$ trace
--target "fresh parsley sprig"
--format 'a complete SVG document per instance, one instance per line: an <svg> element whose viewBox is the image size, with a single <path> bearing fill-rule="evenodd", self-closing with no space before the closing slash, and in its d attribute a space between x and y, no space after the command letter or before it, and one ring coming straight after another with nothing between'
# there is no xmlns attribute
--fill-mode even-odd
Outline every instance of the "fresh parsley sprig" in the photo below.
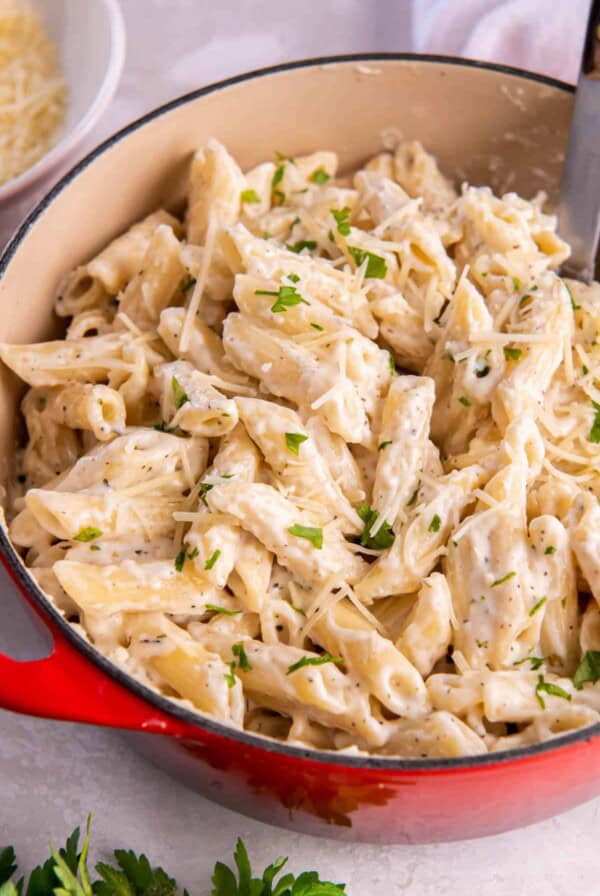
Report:
<svg viewBox="0 0 600 896"><path fill-rule="evenodd" d="M153 865L144 854L138 855L131 850L116 849L110 862L97 862L91 870L89 861L90 833L89 817L80 851L79 846L80 831L78 827L70 836L64 847L58 850L50 846L50 856L45 863L33 869L26 882L24 877L14 881L17 865L14 848L10 846L0 850L0 896L112 896L190 896L163 868ZM263 871L260 877L254 876L247 850L242 840L238 839L235 849L233 867L217 861L213 870L211 896L347 896L344 884L336 884L322 880L316 871L305 871L298 875L282 872L288 860L283 857L278 858Z"/></svg>

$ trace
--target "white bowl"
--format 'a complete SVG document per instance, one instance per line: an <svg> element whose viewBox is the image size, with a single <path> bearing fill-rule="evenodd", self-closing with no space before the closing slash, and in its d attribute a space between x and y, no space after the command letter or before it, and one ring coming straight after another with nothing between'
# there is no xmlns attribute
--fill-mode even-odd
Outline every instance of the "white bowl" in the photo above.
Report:
<svg viewBox="0 0 600 896"><path fill-rule="evenodd" d="M47 175L71 154L86 136L105 110L117 88L125 57L125 28L118 0L31 0L33 6L43 19L53 40L58 47L61 65L68 87L68 104L65 124L57 142L38 162L18 176L0 186L0 202L26 189L43 176Z"/></svg>

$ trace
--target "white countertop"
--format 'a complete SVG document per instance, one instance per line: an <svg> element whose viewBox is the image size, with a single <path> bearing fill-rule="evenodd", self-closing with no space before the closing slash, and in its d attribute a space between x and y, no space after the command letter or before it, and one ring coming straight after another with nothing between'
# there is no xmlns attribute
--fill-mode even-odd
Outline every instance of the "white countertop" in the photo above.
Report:
<svg viewBox="0 0 600 896"><path fill-rule="evenodd" d="M48 840L60 841L92 811L94 858L119 845L145 851L153 862L161 863L197 896L210 892L209 876L216 859L229 861L237 836L243 837L259 869L278 855L290 855L292 870L317 869L328 879L347 882L349 896L370 896L383 884L382 893L430 896L461 890L491 896L528 896L591 892L597 889L599 800L528 829L478 841L426 846L389 847L343 844L272 829L214 805L159 772L133 753L117 732L23 717L0 711L0 844L14 842L25 868L45 857ZM88 143L86 149L139 114L176 95L243 70L304 56L373 50L410 50L409 5L402 0L305 0L301 3L282 0L123 0L129 43L125 72L116 100ZM33 639L26 615L5 576L0 573L0 645L22 659ZM23 203L0 211L0 245L26 210Z"/></svg>

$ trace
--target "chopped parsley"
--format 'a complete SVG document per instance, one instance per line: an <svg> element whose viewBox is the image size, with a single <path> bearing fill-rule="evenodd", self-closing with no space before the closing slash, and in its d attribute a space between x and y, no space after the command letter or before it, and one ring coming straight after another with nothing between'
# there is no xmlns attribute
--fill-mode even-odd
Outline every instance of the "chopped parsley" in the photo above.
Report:
<svg viewBox="0 0 600 896"><path fill-rule="evenodd" d="M367 264L365 274L365 278L378 279L384 279L387 273L387 265L386 261L383 257L362 249L358 247L348 246L348 250L358 268L367 260Z"/></svg>
<svg viewBox="0 0 600 896"><path fill-rule="evenodd" d="M217 549L212 554L205 564L203 568L207 571L212 570L215 565L221 554L221 550Z"/></svg>
<svg viewBox="0 0 600 896"><path fill-rule="evenodd" d="M241 202L251 204L256 204L261 202L261 198L257 192L253 189L247 189L241 192Z"/></svg>
<svg viewBox="0 0 600 896"><path fill-rule="evenodd" d="M555 553L557 549L552 545L548 545L550 546L547 546L544 552L545 555L551 555Z"/></svg>
<svg viewBox="0 0 600 896"><path fill-rule="evenodd" d="M189 402L189 397L175 376L172 376L171 384L176 408L178 411L185 403Z"/></svg>
<svg viewBox="0 0 600 896"><path fill-rule="evenodd" d="M419 481L412 495L406 505L408 507L409 507L415 504L421 484L421 482Z"/></svg>
<svg viewBox="0 0 600 896"><path fill-rule="evenodd" d="M239 668L243 671L248 671L252 669L252 665L250 663L246 654L244 646L242 642L237 643L232 645L232 652L234 657L237 658Z"/></svg>
<svg viewBox="0 0 600 896"><path fill-rule="evenodd" d="M545 658L541 657L531 656L526 657L513 663L513 665L517 666L522 664L528 662L530 663L530 667L532 671L536 671L545 663Z"/></svg>
<svg viewBox="0 0 600 896"><path fill-rule="evenodd" d="M537 612L547 601L547 597L543 597L535 603L535 604L529 612L529 617L533 617Z"/></svg>
<svg viewBox="0 0 600 896"><path fill-rule="evenodd" d="M394 540L394 535L390 525L385 520L374 536L370 534L371 530L375 524L379 516L378 512L372 509L368 503L364 503L357 511L360 518L364 524L363 532L359 543L364 547L377 550L384 550L391 546Z"/></svg>
<svg viewBox="0 0 600 896"><path fill-rule="evenodd" d="M297 254L301 252L304 249L312 250L316 249L317 245L316 241L312 240L299 240L292 244L286 244L286 248L291 251Z"/></svg>
<svg viewBox="0 0 600 896"><path fill-rule="evenodd" d="M310 327L318 331L322 331L324 330L323 326L319 325L318 323L312 322L311 321L310 326Z"/></svg>
<svg viewBox="0 0 600 896"><path fill-rule="evenodd" d="M298 433L290 433L286 432L285 437L286 445L289 451L298 456L300 445L308 439L308 436Z"/></svg>
<svg viewBox="0 0 600 896"><path fill-rule="evenodd" d="M295 273L291 273L287 275L287 279L291 282L293 283L297 283L300 281L300 277L296 274Z"/></svg>
<svg viewBox="0 0 600 896"><path fill-rule="evenodd" d="M231 661L229 664L229 671L224 674L224 677L229 688L234 687L236 683L235 666L235 662Z"/></svg>
<svg viewBox="0 0 600 896"><path fill-rule="evenodd" d="M190 277L186 282L182 284L181 288L182 292L186 292L193 288L197 282L196 278Z"/></svg>
<svg viewBox="0 0 600 896"><path fill-rule="evenodd" d="M89 542L94 540L103 535L102 531L97 528L90 526L82 528L75 536L73 540L81 542Z"/></svg>
<svg viewBox="0 0 600 896"><path fill-rule="evenodd" d="M593 401L592 402L595 412L593 423L589 435L589 440L593 443L600 443L600 404Z"/></svg>
<svg viewBox="0 0 600 896"><path fill-rule="evenodd" d="M388 351L388 363L391 376L395 375L396 371L396 364L395 359L392 353Z"/></svg>
<svg viewBox="0 0 600 896"><path fill-rule="evenodd" d="M501 578L496 580L492 583L490 587L495 587L501 585L505 583L517 575L515 571L511 571Z"/></svg>
<svg viewBox="0 0 600 896"><path fill-rule="evenodd" d="M337 224L337 231L343 236L349 235L351 227L349 222L350 210L347 206L340 210L332 209L330 210ZM332 238L333 234L331 234Z"/></svg>
<svg viewBox="0 0 600 896"><path fill-rule="evenodd" d="M522 354L522 350L505 346L503 350L506 359L509 360L515 361L520 359Z"/></svg>
<svg viewBox="0 0 600 896"><path fill-rule="evenodd" d="M545 681L543 674L539 674L535 690L535 695L538 702L542 709L546 709L546 704L541 693L545 693L549 695L559 697L568 701L571 701L571 694L558 685Z"/></svg>
<svg viewBox="0 0 600 896"><path fill-rule="evenodd" d="M523 295L519 301L518 306L520 308L531 303L533 297L529 294L527 293Z"/></svg>
<svg viewBox="0 0 600 896"><path fill-rule="evenodd" d="M255 295L266 295L275 296L276 300L270 309L272 313L278 313L285 312L288 307L293 307L302 303L307 305L311 305L298 292L295 286L281 285L277 291L261 290L255 290Z"/></svg>
<svg viewBox="0 0 600 896"><path fill-rule="evenodd" d="M520 290L522 285L520 279L516 277L512 277L512 282L514 291L516 292Z"/></svg>
<svg viewBox="0 0 600 896"><path fill-rule="evenodd" d="M565 281L562 281L568 293L571 305L573 311L580 310L581 306L575 303L573 295L571 290Z"/></svg>
<svg viewBox="0 0 600 896"><path fill-rule="evenodd" d="M439 531L441 523L441 519L439 515L435 514L432 519L428 528L428 531L437 533Z"/></svg>
<svg viewBox="0 0 600 896"><path fill-rule="evenodd" d="M574 685L578 690L582 689L584 683L589 682L596 683L600 678L600 651L592 650L587 650L583 656L574 676L573 681Z"/></svg>
<svg viewBox="0 0 600 896"><path fill-rule="evenodd" d="M306 615L305 611L300 607L296 606L290 601L288 601L291 608L299 615L305 617Z"/></svg>
<svg viewBox="0 0 600 896"><path fill-rule="evenodd" d="M101 550L100 546L95 544L91 544L90 546L90 550L95 551L99 551Z"/></svg>
<svg viewBox="0 0 600 896"><path fill-rule="evenodd" d="M316 549L321 550L323 546L323 532L322 528L313 527L295 524L286 530L291 534L297 537L302 538L310 542Z"/></svg>
<svg viewBox="0 0 600 896"><path fill-rule="evenodd" d="M209 603L207 603L205 607L206 610L219 614L227 616L235 616L240 614L243 610L230 610L220 606Z"/></svg>
<svg viewBox="0 0 600 896"><path fill-rule="evenodd" d="M286 673L288 675L304 667L311 666L319 666L328 663L341 664L344 660L340 657L335 657L328 653L317 656L305 656L303 657L295 663L289 666Z"/></svg>
<svg viewBox="0 0 600 896"><path fill-rule="evenodd" d="M283 178L285 169L285 163L278 166L274 172L271 184L271 198L273 204L282 204L285 200L285 195L281 190L277 189Z"/></svg>
<svg viewBox="0 0 600 896"><path fill-rule="evenodd" d="M181 572L183 568L186 559L187 553L187 546L188 545L184 544L181 549L178 553L175 558L174 564L176 572Z"/></svg>
<svg viewBox="0 0 600 896"><path fill-rule="evenodd" d="M583 365L582 368L582 375L586 376L589 372L589 368L585 365Z"/></svg>
<svg viewBox="0 0 600 896"><path fill-rule="evenodd" d="M459 401L463 406L467 407L471 406L471 402L469 398L468 397L463 395L459 397Z"/></svg>
<svg viewBox="0 0 600 896"><path fill-rule="evenodd" d="M330 179L330 175L322 168L318 168L310 175L309 180L313 183L320 185L324 184Z"/></svg>
<svg viewBox="0 0 600 896"><path fill-rule="evenodd" d="M214 487L214 483L201 483L199 491L199 497L203 504L208 508L208 504L206 500L206 494Z"/></svg>
<svg viewBox="0 0 600 896"><path fill-rule="evenodd" d="M387 440L381 443L380 443L378 447L378 451L381 451L385 449L385 448L393 443L392 440Z"/></svg>

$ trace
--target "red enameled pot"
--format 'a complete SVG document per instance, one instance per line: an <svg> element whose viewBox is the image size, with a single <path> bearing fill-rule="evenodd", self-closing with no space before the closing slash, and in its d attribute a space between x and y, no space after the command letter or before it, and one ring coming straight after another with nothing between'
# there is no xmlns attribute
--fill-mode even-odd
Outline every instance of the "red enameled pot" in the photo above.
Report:
<svg viewBox="0 0 600 896"><path fill-rule="evenodd" d="M47 339L61 330L52 310L53 293L62 274L92 255L129 224L160 205L177 208L183 194L187 166L192 150L214 135L248 168L279 150L291 156L322 148L338 151L342 169L351 169L382 148L391 134L422 141L451 176L531 195L541 188L555 194L561 168L573 98L571 88L555 81L503 67L445 58L402 55L368 55L293 63L246 75L189 94L136 121L94 151L61 180L25 221L0 259L0 340L19 343ZM407 760L339 756L284 745L231 729L178 706L140 684L104 659L55 611L31 577L0 526L1 557L19 590L43 619L54 639L54 649L47 659L22 663L0 654L0 705L16 712L126 729L134 747L216 802L274 825L331 837L376 842L429 842L482 836L531 823L571 807L600 793L600 725L537 746L473 759ZM0 479L12 466L18 428L19 385L4 370L0 374Z"/></svg>

